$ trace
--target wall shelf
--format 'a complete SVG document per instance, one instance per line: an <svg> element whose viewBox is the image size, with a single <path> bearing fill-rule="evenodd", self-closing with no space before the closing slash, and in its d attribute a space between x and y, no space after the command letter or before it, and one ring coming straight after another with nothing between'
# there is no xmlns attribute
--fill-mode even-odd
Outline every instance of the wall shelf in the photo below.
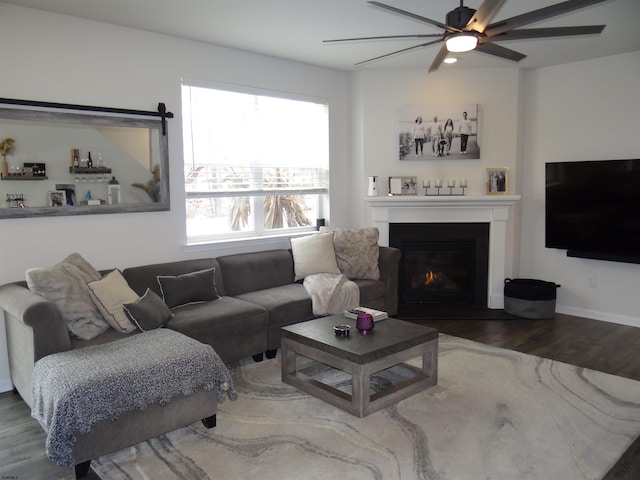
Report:
<svg viewBox="0 0 640 480"><path fill-rule="evenodd" d="M49 178L47 176L43 176L37 175L38 176L30 175L10 175L5 177L0 175L0 179L4 181L7 180L17 180L21 181L36 180L45 180Z"/></svg>
<svg viewBox="0 0 640 480"><path fill-rule="evenodd" d="M112 173L111 168L101 167L69 167L69 172L72 174L108 174Z"/></svg>

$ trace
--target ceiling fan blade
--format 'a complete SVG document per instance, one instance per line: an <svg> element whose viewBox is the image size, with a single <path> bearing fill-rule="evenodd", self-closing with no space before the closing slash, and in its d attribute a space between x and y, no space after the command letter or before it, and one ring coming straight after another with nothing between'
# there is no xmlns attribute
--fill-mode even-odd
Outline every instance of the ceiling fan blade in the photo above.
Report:
<svg viewBox="0 0 640 480"><path fill-rule="evenodd" d="M428 42L410 47L399 50L382 55L362 61L355 64L357 66L391 56L409 51L420 48L437 43L443 41L443 39L439 39L434 41Z"/></svg>
<svg viewBox="0 0 640 480"><path fill-rule="evenodd" d="M506 48L501 46L494 43L485 43L481 44L478 44L475 50L479 52L495 56L516 62L518 62L527 56L526 55Z"/></svg>
<svg viewBox="0 0 640 480"><path fill-rule="evenodd" d="M484 33L490 37L501 34L518 27L543 20L555 16L574 11L575 10L609 0L567 0L567 1L503 20L490 25L485 29Z"/></svg>
<svg viewBox="0 0 640 480"><path fill-rule="evenodd" d="M473 30L482 34L487 26L505 2L507 0L485 0L480 6L467 24L464 30L468 31Z"/></svg>
<svg viewBox="0 0 640 480"><path fill-rule="evenodd" d="M330 43L345 42L354 41L375 40L398 39L412 39L429 38L433 38L442 37L444 34L417 34L413 35L399 35L383 36L363 37L349 38L339 39L323 40L323 43Z"/></svg>
<svg viewBox="0 0 640 480"><path fill-rule="evenodd" d="M442 45L442 46L429 68L428 73L431 73L437 70L441 64L448 54L449 53L447 49L446 45Z"/></svg>
<svg viewBox="0 0 640 480"><path fill-rule="evenodd" d="M416 20L435 26L444 30L451 33L456 32L460 32L461 30L448 26L440 22L415 14L392 6L381 3L377 1L368 1L367 3L374 6L387 10L391 12L415 19Z"/></svg>
<svg viewBox="0 0 640 480"><path fill-rule="evenodd" d="M491 37L481 37L478 42L482 44L494 41L501 41L527 39L543 38L567 36L588 35L600 34L606 25L592 25L590 26L556 27L552 28L523 29L513 30L499 35L495 35Z"/></svg>

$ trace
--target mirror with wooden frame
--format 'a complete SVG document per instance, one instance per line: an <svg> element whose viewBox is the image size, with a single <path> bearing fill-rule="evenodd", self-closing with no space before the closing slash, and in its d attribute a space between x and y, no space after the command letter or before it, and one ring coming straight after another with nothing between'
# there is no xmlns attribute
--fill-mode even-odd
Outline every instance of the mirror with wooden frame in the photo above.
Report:
<svg viewBox="0 0 640 480"><path fill-rule="evenodd" d="M0 108L0 218L21 218L28 217L161 211L170 209L168 144L165 119L174 117L161 103L155 112L0 99L0 104L12 104L7 108Z"/></svg>

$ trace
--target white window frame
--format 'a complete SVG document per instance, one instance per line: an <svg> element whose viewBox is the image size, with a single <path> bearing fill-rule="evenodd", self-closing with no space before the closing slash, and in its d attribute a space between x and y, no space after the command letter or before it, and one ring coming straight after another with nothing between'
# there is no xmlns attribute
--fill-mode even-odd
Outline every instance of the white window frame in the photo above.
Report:
<svg viewBox="0 0 640 480"><path fill-rule="evenodd" d="M251 167L250 182L252 187L239 189L219 189L204 191L190 191L190 185L185 175L185 210L190 199L248 197L251 202L251 212L253 223L253 229L220 233L211 232L201 235L190 235L187 224L187 246L221 241L289 236L316 230L315 219L309 219L312 223L308 226L288 228L264 229L264 211L261 201L256 201L272 195L317 195L316 204L316 218L325 218L329 200L329 105L327 100L293 93L269 90L260 88L189 79L183 79L182 86L211 89L251 95L307 102L323 106L326 110L326 155L325 164L322 168L309 166L310 170L318 169L313 186L293 186L289 188L262 188L261 181L262 172L267 168L278 167L277 161L272 164L262 164L258 162L234 166ZM191 132L184 125L188 118L183 105L184 170L196 162L193 152L187 156L187 149L193 146L185 137ZM213 163L211 165L222 167L224 163ZM286 169L286 164L279 166ZM186 222L190 221L185 217Z"/></svg>

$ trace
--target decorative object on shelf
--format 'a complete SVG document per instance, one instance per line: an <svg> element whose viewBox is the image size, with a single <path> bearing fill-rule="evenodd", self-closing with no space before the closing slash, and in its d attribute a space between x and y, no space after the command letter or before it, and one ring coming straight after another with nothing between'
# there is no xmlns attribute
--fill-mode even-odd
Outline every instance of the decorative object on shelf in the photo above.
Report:
<svg viewBox="0 0 640 480"><path fill-rule="evenodd" d="M11 208L25 208L26 206L24 202L24 196L21 192L20 194L7 194L6 202L8 207Z"/></svg>
<svg viewBox="0 0 640 480"><path fill-rule="evenodd" d="M9 176L9 168L8 163L6 159L6 155L12 152L14 148L15 140L12 138L5 138L0 144L0 155L2 155L1 175L5 178Z"/></svg>
<svg viewBox="0 0 640 480"><path fill-rule="evenodd" d="M509 191L509 169L506 167L486 167L486 195L506 195Z"/></svg>
<svg viewBox="0 0 640 480"><path fill-rule="evenodd" d="M152 171L152 179L145 184L137 183L133 183L132 186L141 189L147 193L153 202L159 202L161 194L160 187L160 165L155 165Z"/></svg>
<svg viewBox="0 0 640 480"><path fill-rule="evenodd" d="M376 196L378 195L377 182L378 177L376 176L369 176L368 179L368 196Z"/></svg>
<svg viewBox="0 0 640 480"><path fill-rule="evenodd" d="M389 195L417 195L417 177L413 176L406 177L389 177Z"/></svg>
<svg viewBox="0 0 640 480"><path fill-rule="evenodd" d="M69 206L74 206L76 203L75 184L55 184L55 191L65 191L66 205Z"/></svg>
<svg viewBox="0 0 640 480"><path fill-rule="evenodd" d="M357 330L364 334L369 332L374 329L374 321L372 315L367 313L358 313L356 321L356 326Z"/></svg>
<svg viewBox="0 0 640 480"><path fill-rule="evenodd" d="M424 160L441 157L448 159L480 159L480 150L478 138L480 108L478 104L465 104L436 108L424 105L404 106L397 110L399 147L399 160Z"/></svg>
<svg viewBox="0 0 640 480"><path fill-rule="evenodd" d="M78 168L80 165L80 156L79 149L75 148L71 149L71 162L70 167L73 168Z"/></svg>
<svg viewBox="0 0 640 480"><path fill-rule="evenodd" d="M48 191L49 206L54 207L62 207L66 206L66 195L65 191L61 190L54 191Z"/></svg>
<svg viewBox="0 0 640 480"><path fill-rule="evenodd" d="M461 179L457 181L457 187L459 190L456 189L456 179L448 179L447 184L448 192L440 192L443 187L443 179L435 179L434 186L437 192L430 191L432 184L431 180L427 180L423 181L423 187L425 190L424 196L464 196L466 188L468 188L468 179Z"/></svg>
<svg viewBox="0 0 640 480"><path fill-rule="evenodd" d="M29 168L33 176L36 177L40 176L45 177L46 175L46 164L41 162L32 162L28 163L24 163L23 174L26 175Z"/></svg>
<svg viewBox="0 0 640 480"><path fill-rule="evenodd" d="M110 181L109 179L108 188L108 205L117 205L121 203L121 190L120 185L117 179L113 175Z"/></svg>

